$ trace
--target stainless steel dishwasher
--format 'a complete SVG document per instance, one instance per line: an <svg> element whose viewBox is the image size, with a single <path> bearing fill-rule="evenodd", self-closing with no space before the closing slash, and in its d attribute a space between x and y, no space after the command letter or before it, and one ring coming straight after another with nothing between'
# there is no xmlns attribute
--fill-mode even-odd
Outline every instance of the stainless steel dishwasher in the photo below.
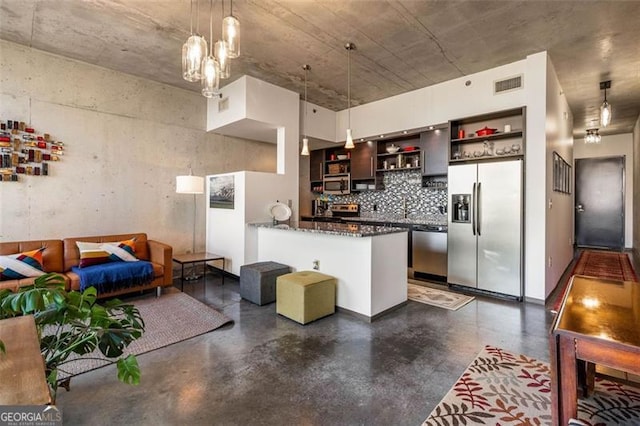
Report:
<svg viewBox="0 0 640 426"><path fill-rule="evenodd" d="M412 249L413 271L415 278L421 278L443 282L447 282L447 226L435 225L414 225L412 229Z"/></svg>

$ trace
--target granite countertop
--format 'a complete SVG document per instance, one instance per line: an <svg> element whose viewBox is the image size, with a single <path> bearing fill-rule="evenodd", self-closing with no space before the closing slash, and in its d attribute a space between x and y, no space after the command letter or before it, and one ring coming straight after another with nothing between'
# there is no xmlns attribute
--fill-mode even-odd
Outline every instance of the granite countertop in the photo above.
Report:
<svg viewBox="0 0 640 426"><path fill-rule="evenodd" d="M287 231L292 231L312 233L356 237L369 237L394 233L407 232L407 228L398 228L386 226L380 226L356 224L335 223L327 222L301 222L296 225L279 224L275 225L271 223L252 223L248 224L255 227L264 228L279 229Z"/></svg>

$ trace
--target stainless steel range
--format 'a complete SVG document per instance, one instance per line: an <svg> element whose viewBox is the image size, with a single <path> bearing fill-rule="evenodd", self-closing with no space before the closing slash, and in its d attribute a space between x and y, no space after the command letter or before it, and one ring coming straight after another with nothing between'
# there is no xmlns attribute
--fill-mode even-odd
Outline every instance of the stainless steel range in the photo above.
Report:
<svg viewBox="0 0 640 426"><path fill-rule="evenodd" d="M360 217L360 205L356 203L333 203L330 209L333 217Z"/></svg>

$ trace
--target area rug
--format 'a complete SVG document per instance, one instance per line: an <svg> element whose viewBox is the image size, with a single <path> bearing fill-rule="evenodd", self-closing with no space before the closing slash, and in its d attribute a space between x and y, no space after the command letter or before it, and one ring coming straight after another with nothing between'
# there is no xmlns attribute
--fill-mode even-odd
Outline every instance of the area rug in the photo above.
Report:
<svg viewBox="0 0 640 426"><path fill-rule="evenodd" d="M552 421L551 410L550 370L548 364L526 356L513 354L505 350L487 344L425 421L423 425L431 426L484 424L491 425L550 425ZM640 389L596 377L595 392L587 399L580 399L578 403L578 420L587 426L604 425L640 425Z"/></svg>
<svg viewBox="0 0 640 426"><path fill-rule="evenodd" d="M232 321L230 318L184 293L180 292L171 292L164 294L158 298L152 296L129 302L137 307L145 323L145 330L142 337L131 343L125 350L126 355L131 354L138 355L200 335L216 329ZM105 358L98 350L91 354L76 359L61 366L59 370L59 380L83 373L112 363L115 361Z"/></svg>
<svg viewBox="0 0 640 426"><path fill-rule="evenodd" d="M408 286L408 299L418 302L434 306L451 310L456 310L475 299L473 297L447 291L425 286L413 284L409 281Z"/></svg>
<svg viewBox="0 0 640 426"><path fill-rule="evenodd" d="M583 275L606 279L629 281L638 281L636 274L628 256L626 253L613 252L596 250L585 250L581 252L570 276L577 275ZM552 311L557 312L561 304L563 298L568 286L569 280L564 283L562 290L557 295L555 301L552 306Z"/></svg>

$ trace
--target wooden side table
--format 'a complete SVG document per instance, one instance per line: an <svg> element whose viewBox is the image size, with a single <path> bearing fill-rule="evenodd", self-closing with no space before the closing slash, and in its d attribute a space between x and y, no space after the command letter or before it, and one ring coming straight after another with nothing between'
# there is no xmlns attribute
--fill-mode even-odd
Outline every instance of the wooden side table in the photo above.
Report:
<svg viewBox="0 0 640 426"><path fill-rule="evenodd" d="M29 315L0 320L0 338L6 347L6 353L0 353L0 405L43 405L51 403L49 388L45 376L45 367L43 358L40 351L40 344L33 316Z"/></svg>
<svg viewBox="0 0 640 426"><path fill-rule="evenodd" d="M550 341L551 369L552 411L554 425L566 425L571 418L576 418L577 414L578 364L597 364L634 374L640 374L640 283L628 281L616 281L583 276L573 276L551 329ZM593 368L588 368L588 374L593 374Z"/></svg>
<svg viewBox="0 0 640 426"><path fill-rule="evenodd" d="M198 253L191 253L176 255L173 256L173 261L181 265L181 290L184 291L184 266L188 264L193 264L202 262L205 266L205 272L204 276L205 282L205 289L206 287L206 263L210 261L222 260L222 271L221 273L222 283L224 286L224 273L226 265L225 257L221 255L216 254L207 252L200 252Z"/></svg>

